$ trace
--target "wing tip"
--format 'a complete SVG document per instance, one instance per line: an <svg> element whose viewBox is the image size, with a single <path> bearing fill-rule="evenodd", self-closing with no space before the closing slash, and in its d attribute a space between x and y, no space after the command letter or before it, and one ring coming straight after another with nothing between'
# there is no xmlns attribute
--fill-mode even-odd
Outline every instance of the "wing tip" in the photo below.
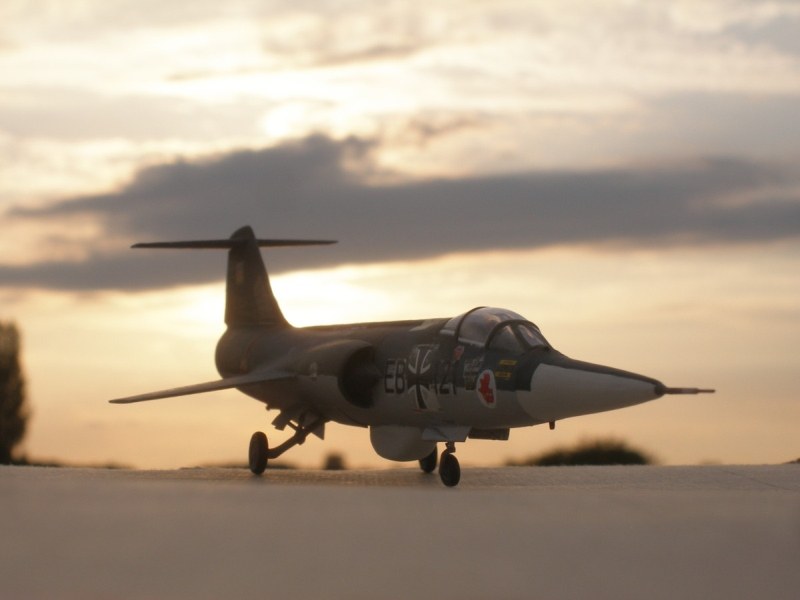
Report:
<svg viewBox="0 0 800 600"><path fill-rule="evenodd" d="M111 404L128 404L198 394L248 386L264 382L295 377L293 373L280 370L270 370L268 371L258 371L250 373L197 384L153 392L127 397L113 399L108 401Z"/></svg>

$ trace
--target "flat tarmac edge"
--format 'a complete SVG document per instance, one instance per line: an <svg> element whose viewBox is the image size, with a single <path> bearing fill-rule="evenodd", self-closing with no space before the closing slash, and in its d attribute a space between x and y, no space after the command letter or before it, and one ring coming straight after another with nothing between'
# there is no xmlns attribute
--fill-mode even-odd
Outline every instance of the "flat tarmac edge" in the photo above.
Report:
<svg viewBox="0 0 800 600"><path fill-rule="evenodd" d="M800 556L800 464L758 466L465 468L458 488L444 488L436 475L425 475L415 469L335 471L269 470L260 478L243 469L185 469L166 471L0 467L0 499L5 512L0 545L0 578L8 598L197 598L287 596L294 598L406 598L412 596L447 598L664 598L705 596L711 598L797 598L800 584L796 558Z"/></svg>
<svg viewBox="0 0 800 600"><path fill-rule="evenodd" d="M517 467L462 468L463 476L457 489L512 489L565 490L576 488L584 491L610 489L666 491L711 490L751 491L773 489L800 492L800 463L775 465L618 466ZM437 474L426 474L415 468L359 469L343 470L287 469L269 469L261 476L253 476L246 467L198 467L156 470L56 467L0 466L0 478L23 481L28 480L59 481L88 479L118 481L189 481L213 483L241 483L246 481L266 485L295 485L427 488L441 486Z"/></svg>

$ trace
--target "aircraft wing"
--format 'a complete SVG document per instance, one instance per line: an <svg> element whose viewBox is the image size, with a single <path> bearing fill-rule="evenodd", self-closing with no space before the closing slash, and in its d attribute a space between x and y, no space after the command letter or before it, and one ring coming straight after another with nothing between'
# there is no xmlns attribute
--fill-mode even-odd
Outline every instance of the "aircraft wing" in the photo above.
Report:
<svg viewBox="0 0 800 600"><path fill-rule="evenodd" d="M180 387L110 400L109 403L125 404L208 392L232 388L269 381L273 381L293 378L295 374L285 371L260 371L242 375L228 377L218 380Z"/></svg>

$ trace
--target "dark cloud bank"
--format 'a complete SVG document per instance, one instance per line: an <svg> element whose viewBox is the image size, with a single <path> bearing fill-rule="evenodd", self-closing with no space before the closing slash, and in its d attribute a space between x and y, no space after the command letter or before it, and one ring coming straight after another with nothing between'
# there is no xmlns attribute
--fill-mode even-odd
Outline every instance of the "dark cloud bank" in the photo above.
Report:
<svg viewBox="0 0 800 600"><path fill-rule="evenodd" d="M182 240L226 237L243 223L252 225L260 237L317 237L341 240L333 247L271 251L267 262L273 271L340 264L424 258L451 252L543 247L567 244L616 244L636 246L758 243L800 237L800 179L790 165L779 166L729 159L594 171L556 171L371 185L344 166L358 164L368 170L372 145L361 140L336 141L317 136L271 149L239 152L200 161L171 163L142 170L131 183L117 193L69 199L39 210L11 210L4 220L71 221L66 217L98 219L105 225L104 249L110 240L120 239L120 251L92 250L87 260L72 263L54 260L24 267L0 266L0 285L80 290L111 289L141 289L218 280L223 276L224 256L208 251L198 252L127 250L127 241Z"/></svg>

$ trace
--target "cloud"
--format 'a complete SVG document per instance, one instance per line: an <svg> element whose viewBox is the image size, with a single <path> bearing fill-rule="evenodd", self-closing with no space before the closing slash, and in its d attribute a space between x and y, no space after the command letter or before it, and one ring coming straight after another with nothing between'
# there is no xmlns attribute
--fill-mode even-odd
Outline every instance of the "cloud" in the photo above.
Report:
<svg viewBox="0 0 800 600"><path fill-rule="evenodd" d="M66 199L43 208L10 210L3 218L45 223L68 222L70 218L100 223L103 238L88 242L84 260L69 262L53 260L22 266L0 266L0 281L6 286L29 286L64 289L140 289L209 281L221 278L223 258L211 265L208 253L166 252L156 257L122 248L131 241L200 239L226 237L242 224L251 224L261 237L316 237L340 239L337 247L270 252L269 265L275 271L311 266L421 259L449 253L569 245L618 245L638 246L762 243L800 237L800 183L795 166L721 158L600 170L552 171L401 182L373 177L382 174L371 159L375 143L354 137L338 141L322 136L314 136L260 151L239 151L195 161L179 161L142 169L132 182L117 192ZM120 240L119 250L113 249L113 240Z"/></svg>
<svg viewBox="0 0 800 600"><path fill-rule="evenodd" d="M173 2L167 3L157 0L116 0L112 3L95 0L88 0L80 3L44 2L32 3L21 0L10 0L3 3L2 10L3 20L0 24L0 32L4 26L12 33L16 30L25 30L32 26L45 32L48 40L75 42L116 31L128 32L140 29L153 30L202 25L220 16L221 11L219 3L213 0L194 0L190 2ZM231 6L231 11L248 7L248 0L242 0L237 7Z"/></svg>
<svg viewBox="0 0 800 600"><path fill-rule="evenodd" d="M736 149L736 153L746 153L750 157L799 157L797 140L800 135L800 123L797 118L800 94L774 95L748 95L717 93L684 93L669 95L654 99L645 107L642 119L649 119L647 131L638 131L632 140L636 145L631 149L640 155L655 146L662 152L669 148L684 155L693 148L695 152L715 154Z"/></svg>
<svg viewBox="0 0 800 600"><path fill-rule="evenodd" d="M207 140L213 138L252 135L257 129L257 120L270 103L242 99L234 106L208 106L182 98L139 95L105 95L78 88L38 86L23 86L15 88L0 88L0 132L16 137L74 141L122 138L139 142L157 139Z"/></svg>
<svg viewBox="0 0 800 600"><path fill-rule="evenodd" d="M740 23L729 30L745 43L753 45L759 44L768 46L780 52L791 55L800 56L800 41L797 32L800 27L800 14L792 15L782 15L778 18L774 18L762 21Z"/></svg>

